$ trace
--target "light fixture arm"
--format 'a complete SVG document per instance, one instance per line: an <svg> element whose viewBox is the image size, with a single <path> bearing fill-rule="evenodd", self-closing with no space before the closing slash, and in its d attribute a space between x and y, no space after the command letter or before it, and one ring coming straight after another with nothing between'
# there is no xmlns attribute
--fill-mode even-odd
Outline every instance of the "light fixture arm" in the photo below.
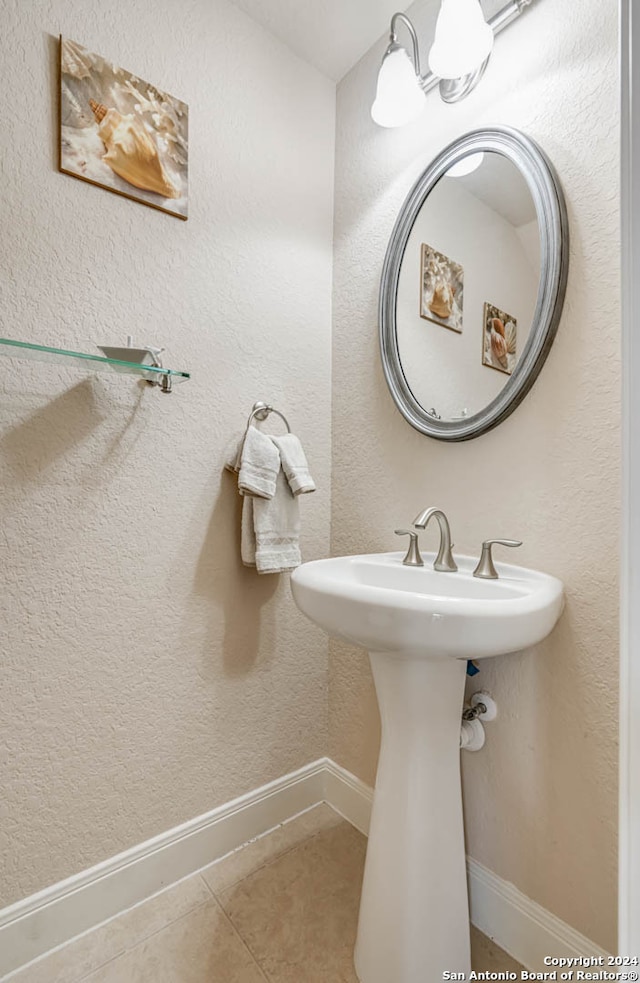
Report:
<svg viewBox="0 0 640 983"><path fill-rule="evenodd" d="M390 34L390 39L391 45L397 44L397 35L396 26L399 20L405 25L410 35L413 49L413 59L416 74L422 83L422 78L420 66L419 45L417 34L415 29L410 19L403 12L396 12L391 19Z"/></svg>
<svg viewBox="0 0 640 983"><path fill-rule="evenodd" d="M390 38L378 75L375 99L371 108L372 119L379 125L386 127L402 126L418 118L424 107L426 93L438 85L441 100L446 103L455 103L467 96L479 83L488 65L494 37L520 15L534 0L510 0L486 23L480 0L457 0L459 9L456 13L456 0L443 0L436 28L436 37L429 54L429 71L422 75L418 35L411 20L402 12L393 13L390 25ZM398 41L398 29L401 24L405 27L411 39L413 62L409 50ZM469 16L469 31L460 33L460 13Z"/></svg>
<svg viewBox="0 0 640 983"><path fill-rule="evenodd" d="M413 25L407 16L402 13L394 13L391 22L391 43L397 43L395 27L398 20L402 21L408 29L412 39L414 55L414 62L419 83L425 93L436 87L441 81L439 77L429 71L423 75L420 71L419 49L417 34ZM508 26L522 14L526 8L532 4L535 0L510 0L487 22L493 31L494 36L498 34Z"/></svg>

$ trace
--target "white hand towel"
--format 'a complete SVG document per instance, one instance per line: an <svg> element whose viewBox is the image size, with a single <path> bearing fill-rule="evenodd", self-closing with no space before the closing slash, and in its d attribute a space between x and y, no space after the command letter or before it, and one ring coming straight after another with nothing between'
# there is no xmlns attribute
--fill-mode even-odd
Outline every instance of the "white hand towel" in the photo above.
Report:
<svg viewBox="0 0 640 983"><path fill-rule="evenodd" d="M307 460L299 438L292 433L280 436L270 436L279 451L282 467L287 478L292 492L295 496L312 492L317 489L310 473Z"/></svg>
<svg viewBox="0 0 640 983"><path fill-rule="evenodd" d="M238 482L240 494L257 496L263 498L272 499L276 490L276 481L280 468L280 455L278 449L269 437L251 425L247 432L242 450Z"/></svg>
<svg viewBox="0 0 640 983"><path fill-rule="evenodd" d="M256 538L254 524L254 515L253 511L254 497L245 495L242 506L241 531L241 558L244 566L256 567Z"/></svg>
<svg viewBox="0 0 640 983"><path fill-rule="evenodd" d="M258 574L279 573L293 569L301 563L299 543L300 522L299 513L299 503L290 490L284 473L281 469L277 478L275 495L270 499L245 495L242 514L241 553L243 563L248 566L256 566Z"/></svg>
<svg viewBox="0 0 640 983"><path fill-rule="evenodd" d="M236 437L231 439L224 450L225 469L233 473L238 473L240 469L242 449L244 442L244 435L240 438Z"/></svg>

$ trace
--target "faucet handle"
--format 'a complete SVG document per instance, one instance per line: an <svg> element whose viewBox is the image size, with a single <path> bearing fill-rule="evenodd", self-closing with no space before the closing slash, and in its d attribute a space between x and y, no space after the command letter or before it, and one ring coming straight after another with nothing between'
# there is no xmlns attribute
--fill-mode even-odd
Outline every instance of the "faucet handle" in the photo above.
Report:
<svg viewBox="0 0 640 983"><path fill-rule="evenodd" d="M410 537L409 545L407 553L403 560L403 565L420 567L424 566L424 562L421 556L419 548L418 534L412 530L402 529L396 529L395 534L400 536L407 535Z"/></svg>
<svg viewBox="0 0 640 983"><path fill-rule="evenodd" d="M492 545L500 545L508 547L518 547L522 545L521 541L498 539L483 541L481 555L478 563L473 573L474 577L485 579L498 579L499 577L494 565L492 555Z"/></svg>

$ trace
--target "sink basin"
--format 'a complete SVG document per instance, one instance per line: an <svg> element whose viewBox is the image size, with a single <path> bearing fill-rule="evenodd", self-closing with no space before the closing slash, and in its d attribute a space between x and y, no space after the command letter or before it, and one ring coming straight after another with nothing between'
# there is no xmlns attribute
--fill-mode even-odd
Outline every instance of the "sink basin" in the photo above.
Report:
<svg viewBox="0 0 640 983"><path fill-rule="evenodd" d="M562 610L563 589L560 581L548 575L513 565L498 564L499 580L482 580L472 576L478 558L456 557L458 573L441 573L433 570L433 554L423 554L426 566L419 568L402 566L403 552L342 557L305 563L293 573L291 580L294 599L302 612L330 634L366 648L428 657L481 658L509 653L530 647L548 635Z"/></svg>
<svg viewBox="0 0 640 983"><path fill-rule="evenodd" d="M535 645L550 633L563 610L563 584L552 576L512 565L497 563L498 581L473 578L476 559L456 556L457 573L433 571L433 554L423 554L424 568L404 567L402 552L325 559L302 564L291 575L292 594L300 610L328 633L368 649L381 716L382 736L369 834L355 954L356 970L360 983L435 983L446 972L470 976L469 920L460 771L460 730L467 660L507 654Z"/></svg>

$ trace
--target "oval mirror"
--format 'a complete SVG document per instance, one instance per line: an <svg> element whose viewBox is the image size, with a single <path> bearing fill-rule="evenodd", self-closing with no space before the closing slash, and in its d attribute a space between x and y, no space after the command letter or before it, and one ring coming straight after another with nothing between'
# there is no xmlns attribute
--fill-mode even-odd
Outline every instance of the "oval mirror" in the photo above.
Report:
<svg viewBox="0 0 640 983"><path fill-rule="evenodd" d="M523 399L541 370L557 330L565 293L568 265L568 224L563 194L554 169L535 142L513 129L494 128L469 132L446 148L421 175L402 207L390 239L383 268L379 304L381 352L386 379L398 408L415 429L438 439L459 441L479 436L505 419Z"/></svg>

